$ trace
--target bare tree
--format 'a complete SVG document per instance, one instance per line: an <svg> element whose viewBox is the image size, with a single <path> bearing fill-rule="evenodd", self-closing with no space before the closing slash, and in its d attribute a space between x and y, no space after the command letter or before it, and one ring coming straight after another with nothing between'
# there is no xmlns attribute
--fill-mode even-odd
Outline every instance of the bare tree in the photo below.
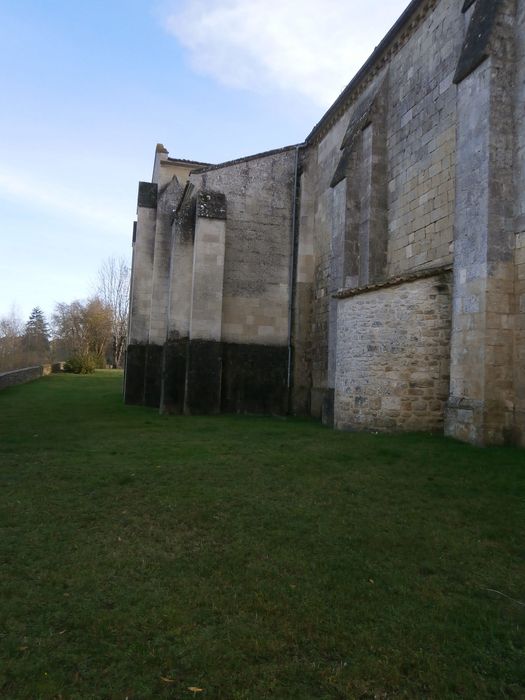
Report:
<svg viewBox="0 0 525 700"><path fill-rule="evenodd" d="M0 317L0 371L7 371L24 366L25 362L24 352L22 346L22 338L24 331L24 325L14 305L7 316Z"/></svg>
<svg viewBox="0 0 525 700"><path fill-rule="evenodd" d="M107 308L111 309L111 334L112 366L116 368L122 366L127 334L129 304L130 270L124 258L109 257L101 266L98 273L98 284L96 294Z"/></svg>
<svg viewBox="0 0 525 700"><path fill-rule="evenodd" d="M53 337L53 342L55 349L55 354L63 359L76 355L86 355L89 351L89 343L86 326L84 319L84 304L79 300L68 303L57 303L52 317Z"/></svg>
<svg viewBox="0 0 525 700"><path fill-rule="evenodd" d="M55 353L60 353L66 358L91 356L98 367L104 367L106 363L106 357L112 344L112 311L99 297L94 297L84 303L78 300L69 304L63 303L57 304L53 316L53 326Z"/></svg>
<svg viewBox="0 0 525 700"><path fill-rule="evenodd" d="M92 297L87 303L84 308L84 321L88 343L89 351L96 359L98 366L102 367L106 366L106 358L108 349L112 346L112 310L100 297Z"/></svg>

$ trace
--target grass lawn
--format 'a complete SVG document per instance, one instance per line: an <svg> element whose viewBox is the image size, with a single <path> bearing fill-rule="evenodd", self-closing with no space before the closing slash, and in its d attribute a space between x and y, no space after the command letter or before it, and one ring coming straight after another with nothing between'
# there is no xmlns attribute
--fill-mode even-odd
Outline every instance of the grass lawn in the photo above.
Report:
<svg viewBox="0 0 525 700"><path fill-rule="evenodd" d="M9 699L172 698L319 700L354 698L525 698L525 452L512 449L481 450L429 435L387 436L338 433L309 420L250 417L160 417L154 410L121 405L121 373L100 372L93 376L54 376L0 392L0 697Z"/></svg>

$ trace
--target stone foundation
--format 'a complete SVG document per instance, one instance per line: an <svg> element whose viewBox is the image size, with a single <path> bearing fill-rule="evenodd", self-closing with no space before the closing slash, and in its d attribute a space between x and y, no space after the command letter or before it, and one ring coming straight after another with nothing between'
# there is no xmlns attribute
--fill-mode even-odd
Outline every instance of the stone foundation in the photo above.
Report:
<svg viewBox="0 0 525 700"><path fill-rule="evenodd" d="M288 349L284 347L253 345L242 345L227 343L223 344L223 364L222 399L221 404L223 412L273 414L282 415L288 412L287 366L288 360Z"/></svg>
<svg viewBox="0 0 525 700"><path fill-rule="evenodd" d="M288 412L289 394L287 383L288 365L288 348L276 346L246 345L200 340L190 340L186 338L168 342L163 348L152 345L142 345L128 346L128 356L125 401L130 404L140 404L158 408L165 413L214 414L222 412L284 415Z"/></svg>
<svg viewBox="0 0 525 700"><path fill-rule="evenodd" d="M220 342L204 340L190 340L188 346L184 410L185 414L219 414L221 407L222 359L222 346Z"/></svg>
<svg viewBox="0 0 525 700"><path fill-rule="evenodd" d="M144 402L144 391L145 369L147 345L143 344L134 344L127 347L125 376L124 393L124 397L125 403L134 405L142 405Z"/></svg>
<svg viewBox="0 0 525 700"><path fill-rule="evenodd" d="M170 341L164 346L162 394L160 406L162 412L179 414L183 413L185 392L187 355L188 351L188 338L183 338Z"/></svg>

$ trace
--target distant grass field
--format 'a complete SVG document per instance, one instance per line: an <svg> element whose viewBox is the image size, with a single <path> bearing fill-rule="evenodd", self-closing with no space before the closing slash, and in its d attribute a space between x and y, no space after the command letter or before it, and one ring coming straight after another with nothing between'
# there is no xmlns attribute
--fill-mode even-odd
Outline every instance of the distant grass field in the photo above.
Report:
<svg viewBox="0 0 525 700"><path fill-rule="evenodd" d="M511 449L481 450L429 435L383 436L334 432L308 420L249 417L161 417L153 410L122 405L120 373L100 372L93 376L54 376L0 393L0 697L10 699L85 699L212 698L228 700L325 700L353 698L525 698L525 452Z"/></svg>

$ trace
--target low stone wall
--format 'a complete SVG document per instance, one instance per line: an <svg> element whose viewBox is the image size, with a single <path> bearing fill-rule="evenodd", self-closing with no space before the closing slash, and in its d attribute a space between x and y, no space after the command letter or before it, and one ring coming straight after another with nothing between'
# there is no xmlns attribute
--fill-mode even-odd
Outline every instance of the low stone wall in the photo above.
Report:
<svg viewBox="0 0 525 700"><path fill-rule="evenodd" d="M338 303L337 358L334 416L336 427L344 429L391 431L442 431L445 406L449 389L449 365L451 321L451 294L450 273L445 273L372 289L343 298Z"/></svg>
<svg viewBox="0 0 525 700"><path fill-rule="evenodd" d="M19 369L3 373L0 373L0 390L4 389L8 387L29 382L56 371L61 371L58 369L54 369L62 363L57 363L57 365L41 365Z"/></svg>

